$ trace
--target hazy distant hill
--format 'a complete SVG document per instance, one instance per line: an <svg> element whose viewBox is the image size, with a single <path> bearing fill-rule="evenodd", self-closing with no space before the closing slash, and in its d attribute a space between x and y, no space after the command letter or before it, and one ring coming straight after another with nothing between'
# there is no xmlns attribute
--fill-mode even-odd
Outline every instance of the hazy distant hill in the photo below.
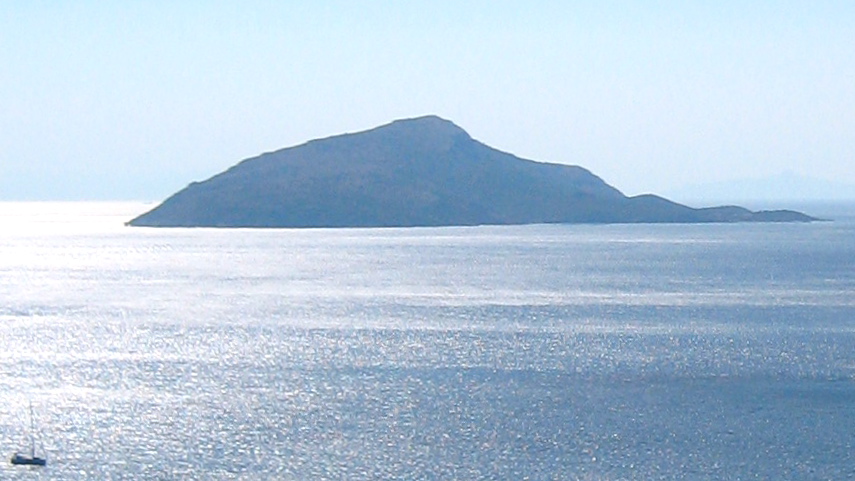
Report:
<svg viewBox="0 0 855 481"><path fill-rule="evenodd" d="M688 202L720 202L726 200L732 202L779 202L855 201L855 186L796 174L792 172L785 172L771 177L703 183L670 190L667 194L669 197Z"/></svg>
<svg viewBox="0 0 855 481"><path fill-rule="evenodd" d="M582 167L535 162L504 153L476 141L452 122L433 116L397 121L371 130L322 139L248 159L203 182L192 183L149 212L129 222L137 226L293 227L357 227L553 223L722 222L757 221L808 221L812 218L792 211L753 212L737 207L694 209L651 195L627 197Z"/></svg>

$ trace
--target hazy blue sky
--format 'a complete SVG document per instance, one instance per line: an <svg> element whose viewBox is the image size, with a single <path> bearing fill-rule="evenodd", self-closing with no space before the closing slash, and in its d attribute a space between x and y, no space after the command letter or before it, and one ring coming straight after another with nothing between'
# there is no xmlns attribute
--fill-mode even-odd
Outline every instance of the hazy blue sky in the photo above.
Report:
<svg viewBox="0 0 855 481"><path fill-rule="evenodd" d="M855 184L855 2L849 1L482 1L73 1L0 1L0 199L160 199L192 181L205 179L245 158L320 137L366 129L400 118L436 114L455 122L480 141L527 159L583 165L626 193L660 192L688 184L793 172Z"/></svg>

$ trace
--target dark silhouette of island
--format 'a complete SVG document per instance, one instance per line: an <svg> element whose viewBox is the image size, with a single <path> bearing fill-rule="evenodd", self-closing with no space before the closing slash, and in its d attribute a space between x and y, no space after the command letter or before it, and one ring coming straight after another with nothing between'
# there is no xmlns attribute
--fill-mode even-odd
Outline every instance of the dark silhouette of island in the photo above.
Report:
<svg viewBox="0 0 855 481"><path fill-rule="evenodd" d="M695 209L654 195L628 197L583 167L525 160L490 147L474 139L454 123L435 116L401 120L363 132L333 136L248 159L205 181L191 184L150 211L128 222L134 226L183 227L383 227L493 225L551 223L647 223L780 222L810 221L815 219L795 211L752 211L734 206Z"/></svg>

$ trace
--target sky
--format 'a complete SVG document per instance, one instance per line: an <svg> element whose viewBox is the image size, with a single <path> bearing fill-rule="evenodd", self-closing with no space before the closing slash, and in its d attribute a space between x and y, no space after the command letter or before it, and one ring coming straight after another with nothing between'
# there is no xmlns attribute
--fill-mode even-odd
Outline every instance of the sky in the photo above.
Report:
<svg viewBox="0 0 855 481"><path fill-rule="evenodd" d="M0 200L161 200L191 182L207 179L244 159L318 138L369 129L398 119L434 114L453 121L480 142L524 158L584 166L626 194L659 193L697 184L789 174L855 185L855 1L612 1L382 1L140 1L0 1Z"/></svg>

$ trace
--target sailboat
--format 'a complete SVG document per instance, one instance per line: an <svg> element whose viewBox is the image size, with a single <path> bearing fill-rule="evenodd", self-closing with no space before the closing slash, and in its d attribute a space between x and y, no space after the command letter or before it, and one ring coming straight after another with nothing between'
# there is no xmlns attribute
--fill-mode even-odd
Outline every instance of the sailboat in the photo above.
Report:
<svg viewBox="0 0 855 481"><path fill-rule="evenodd" d="M35 455L35 428L32 404L30 404L30 451L29 455L20 453L15 453L10 460L11 464L16 465L26 465L45 466L47 462L46 457L39 457Z"/></svg>

